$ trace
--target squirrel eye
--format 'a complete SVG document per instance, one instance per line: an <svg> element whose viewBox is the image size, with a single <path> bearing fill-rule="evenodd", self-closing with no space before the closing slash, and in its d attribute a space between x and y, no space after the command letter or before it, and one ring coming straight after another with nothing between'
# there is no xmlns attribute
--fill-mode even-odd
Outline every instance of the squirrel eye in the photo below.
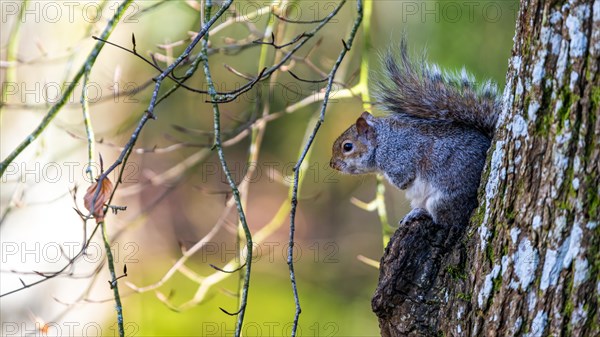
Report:
<svg viewBox="0 0 600 337"><path fill-rule="evenodd" d="M345 152L349 152L353 150L353 144L351 142L347 142L343 144L343 151Z"/></svg>

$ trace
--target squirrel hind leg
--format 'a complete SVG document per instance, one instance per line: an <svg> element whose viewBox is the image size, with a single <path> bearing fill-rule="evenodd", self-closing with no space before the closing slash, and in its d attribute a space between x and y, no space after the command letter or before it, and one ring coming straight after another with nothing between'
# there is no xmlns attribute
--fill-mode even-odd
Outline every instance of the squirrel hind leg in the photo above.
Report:
<svg viewBox="0 0 600 337"><path fill-rule="evenodd" d="M473 210L477 206L477 202L476 198L464 196L456 196L452 198L444 197L434 200L430 200L433 202L427 204L427 210L431 213L433 221L438 224L446 226L454 226L465 227L468 223Z"/></svg>

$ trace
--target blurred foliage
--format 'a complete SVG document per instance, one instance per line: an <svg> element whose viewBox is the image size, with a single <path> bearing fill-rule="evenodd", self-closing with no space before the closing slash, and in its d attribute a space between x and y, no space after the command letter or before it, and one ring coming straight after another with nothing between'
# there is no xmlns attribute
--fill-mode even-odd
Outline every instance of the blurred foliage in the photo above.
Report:
<svg viewBox="0 0 600 337"><path fill-rule="evenodd" d="M215 290L205 304L184 313L177 313L168 309L151 294L134 295L136 298L126 302L128 322L136 322L129 325L129 330L138 329L136 336L232 336L235 325L234 317L229 319L218 307L231 311L235 309L238 302L225 291ZM298 331L299 336L367 336L376 335L377 323L365 309L365 304L370 304L371 288L355 289L352 294L335 292L317 281L303 280L299 287L303 310ZM251 292L249 300L250 305L245 320L244 336L286 336L290 334L292 316L287 308L294 308L288 278L283 275L277 275L263 267L256 268L252 281ZM174 288L173 298L184 300L192 295L186 292L186 281L178 277L169 285ZM237 280L234 278L222 284L223 289L235 289ZM271 264L269 268L286 269L285 263ZM343 277L335 280L321 280L328 282L344 282ZM372 269L363 268L367 271Z"/></svg>

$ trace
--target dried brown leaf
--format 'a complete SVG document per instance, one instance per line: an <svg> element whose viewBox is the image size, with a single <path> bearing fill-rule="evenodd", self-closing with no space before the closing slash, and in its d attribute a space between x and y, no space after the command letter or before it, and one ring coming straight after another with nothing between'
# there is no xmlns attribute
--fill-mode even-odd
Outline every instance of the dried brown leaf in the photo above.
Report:
<svg viewBox="0 0 600 337"><path fill-rule="evenodd" d="M98 187L98 180L88 188L84 197L84 205L87 210L91 212L94 217L95 217L97 222L102 222L104 219L104 205L110 197L113 189L113 184L108 178L104 178L101 183L100 190L92 208L92 204Z"/></svg>

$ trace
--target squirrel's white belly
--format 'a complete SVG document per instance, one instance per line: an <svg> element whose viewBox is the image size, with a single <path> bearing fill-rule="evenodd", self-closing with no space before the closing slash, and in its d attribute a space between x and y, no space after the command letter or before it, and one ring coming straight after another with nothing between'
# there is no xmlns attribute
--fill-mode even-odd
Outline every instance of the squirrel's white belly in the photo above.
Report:
<svg viewBox="0 0 600 337"><path fill-rule="evenodd" d="M412 208L422 208L427 210L431 214L434 206L438 201L441 194L438 190L431 185L431 183L425 181L418 177L411 185L406 191L406 196L410 201Z"/></svg>

